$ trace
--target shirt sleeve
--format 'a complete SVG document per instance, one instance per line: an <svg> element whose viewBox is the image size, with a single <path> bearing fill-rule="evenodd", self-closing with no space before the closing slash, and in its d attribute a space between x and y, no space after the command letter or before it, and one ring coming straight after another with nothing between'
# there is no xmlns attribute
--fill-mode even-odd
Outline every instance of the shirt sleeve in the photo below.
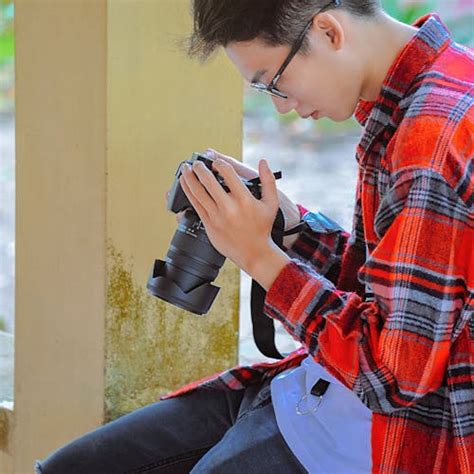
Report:
<svg viewBox="0 0 474 474"><path fill-rule="evenodd" d="M305 226L294 243L286 252L290 258L296 259L309 265L320 274L337 286L340 279L344 289L349 289L354 291L363 292L363 289L356 277L358 270L365 260L365 246L358 245L355 238L356 233L350 234L332 220L327 226L326 216L320 213L312 213L302 206L298 205L301 217L305 222ZM357 204L354 216L355 221L357 217Z"/></svg>
<svg viewBox="0 0 474 474"><path fill-rule="evenodd" d="M411 171L396 180L380 204L373 224L380 241L358 272L359 279L369 285L374 294L373 301L365 301L357 292L343 291L309 265L293 258L280 273L267 293L265 304L265 314L276 319L331 373L350 389L374 412L389 413L415 404L421 397L441 386L446 372L451 346L473 314L473 217L466 204L439 174L427 169Z"/></svg>

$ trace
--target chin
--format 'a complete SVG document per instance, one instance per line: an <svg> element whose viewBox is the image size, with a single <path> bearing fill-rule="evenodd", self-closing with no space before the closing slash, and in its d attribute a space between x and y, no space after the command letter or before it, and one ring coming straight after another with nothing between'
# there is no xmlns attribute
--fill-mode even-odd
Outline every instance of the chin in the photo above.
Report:
<svg viewBox="0 0 474 474"><path fill-rule="evenodd" d="M333 121L338 123L347 120L349 117L346 116L346 114L343 114L339 112L340 113L334 114L333 113L327 114L327 118L328 118Z"/></svg>
<svg viewBox="0 0 474 474"><path fill-rule="evenodd" d="M333 113L327 115L328 117L329 118L335 122L343 122L351 118L354 114L355 110L353 111L340 111L336 114L331 114Z"/></svg>

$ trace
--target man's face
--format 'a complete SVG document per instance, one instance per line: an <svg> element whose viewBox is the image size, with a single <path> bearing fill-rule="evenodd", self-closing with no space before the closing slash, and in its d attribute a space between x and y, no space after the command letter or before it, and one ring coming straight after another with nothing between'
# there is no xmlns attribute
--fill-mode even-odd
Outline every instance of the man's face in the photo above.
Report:
<svg viewBox="0 0 474 474"><path fill-rule="evenodd" d="M309 52L305 54L296 54L275 86L289 98L271 97L278 112L283 114L295 110L301 117L317 119L327 117L335 121L342 121L352 116L360 97L363 68L347 39L352 36L348 15L343 12L338 12L338 17L328 12L315 16L312 26L308 33ZM256 81L269 83L289 53L290 46L269 46L259 39L249 41L231 43L225 49L227 55L248 82Z"/></svg>

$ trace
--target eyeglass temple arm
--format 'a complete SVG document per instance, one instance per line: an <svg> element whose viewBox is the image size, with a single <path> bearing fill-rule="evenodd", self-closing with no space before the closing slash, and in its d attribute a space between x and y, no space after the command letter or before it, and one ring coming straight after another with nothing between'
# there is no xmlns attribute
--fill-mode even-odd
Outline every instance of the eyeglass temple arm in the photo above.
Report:
<svg viewBox="0 0 474 474"><path fill-rule="evenodd" d="M341 4L341 0L332 0L331 2L323 7L317 12L316 12L308 23L298 39L293 46L288 56L275 75L273 79L269 85L267 89L273 88L276 83L279 79L283 72L286 68L297 52L300 48L303 41L308 31L312 24L314 17L318 14L323 12L329 8L334 4L337 9Z"/></svg>
<svg viewBox="0 0 474 474"><path fill-rule="evenodd" d="M293 46L288 56L275 75L273 79L269 85L269 87L273 87L279 79L283 72L291 61L299 49L304 38L312 23L312 18L306 26L299 39Z"/></svg>

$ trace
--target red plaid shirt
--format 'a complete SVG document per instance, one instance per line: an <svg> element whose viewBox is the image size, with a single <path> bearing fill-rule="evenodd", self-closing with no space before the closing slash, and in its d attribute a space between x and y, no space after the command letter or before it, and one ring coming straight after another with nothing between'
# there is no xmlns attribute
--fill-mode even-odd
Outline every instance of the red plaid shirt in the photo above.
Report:
<svg viewBox="0 0 474 474"><path fill-rule="evenodd" d="M299 364L308 353L355 394L373 413L371 434L373 473L474 473L474 234L474 106L473 93L474 61L472 50L455 43L437 15L433 14L419 19L415 24L420 29L400 53L388 72L378 99L374 102L360 101L355 115L364 128L356 153L359 166L353 232L320 233L306 229L288 253L292 258L268 291L265 303L265 314L280 321L289 333L302 344L302 348L281 361L236 368L186 386L164 398L186 393L202 384L212 384L223 389L241 389Z"/></svg>

